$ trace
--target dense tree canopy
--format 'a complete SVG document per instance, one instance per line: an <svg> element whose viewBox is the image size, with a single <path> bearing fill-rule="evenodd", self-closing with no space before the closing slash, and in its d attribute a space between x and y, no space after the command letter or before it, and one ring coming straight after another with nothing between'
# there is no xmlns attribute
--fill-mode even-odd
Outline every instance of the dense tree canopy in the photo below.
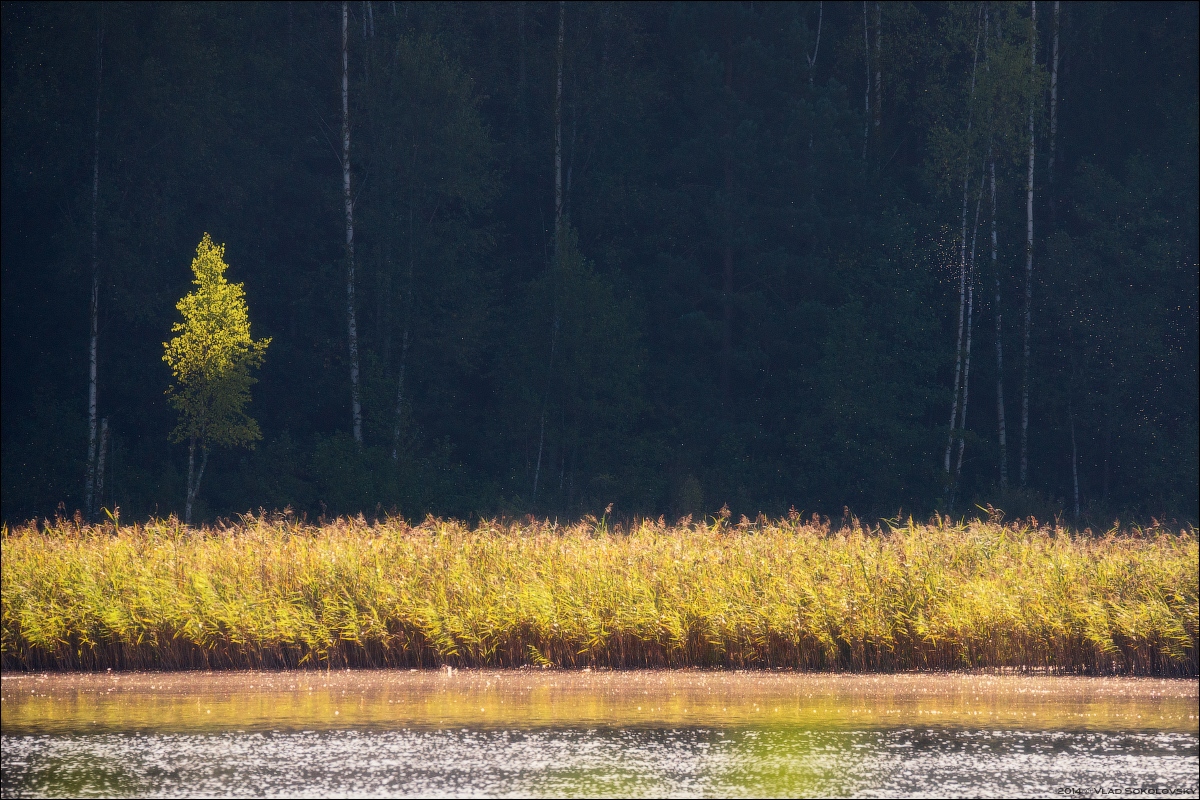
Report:
<svg viewBox="0 0 1200 800"><path fill-rule="evenodd" d="M262 428L257 448L213 452L197 517L290 506L298 513L509 514L710 514L725 505L735 513L965 513L989 502L1011 513L1055 514L1103 525L1117 515L1198 517L1198 24L1196 3L1035 4L1027 3L349 3L348 110L363 444L352 439L343 189L341 4L4 3L2 40L2 514L9 521L84 507L89 455L88 369L91 277L98 274L97 414L108 422L98 504L135 517L184 509L188 455L170 441L177 419L163 392L172 379L161 352L191 278L187 265L202 232L229 246L231 281L243 285L255 333L273 340L248 412Z"/></svg>

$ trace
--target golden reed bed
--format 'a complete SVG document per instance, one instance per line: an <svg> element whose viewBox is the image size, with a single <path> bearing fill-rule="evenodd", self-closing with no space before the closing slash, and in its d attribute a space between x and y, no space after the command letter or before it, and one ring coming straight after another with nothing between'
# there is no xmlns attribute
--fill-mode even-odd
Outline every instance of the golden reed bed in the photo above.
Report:
<svg viewBox="0 0 1200 800"><path fill-rule="evenodd" d="M1093 536L1022 524L932 522L880 529L803 522L792 519L667 525L651 520L616 529L591 519L574 525L482 522L475 527L434 519L414 526L398 520L368 524L360 518L313 526L278 517L244 517L241 524L195 530L173 519L132 526L80 527L68 522L3 530L0 646L4 669L73 669L484 666L710 667L877 671L1018 667L1093 674L1197 675L1198 551L1195 531L1148 530Z"/></svg>

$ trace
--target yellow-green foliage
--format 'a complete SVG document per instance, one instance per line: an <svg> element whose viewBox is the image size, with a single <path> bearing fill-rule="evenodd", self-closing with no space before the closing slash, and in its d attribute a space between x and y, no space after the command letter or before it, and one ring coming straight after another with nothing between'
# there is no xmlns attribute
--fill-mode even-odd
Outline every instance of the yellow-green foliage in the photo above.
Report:
<svg viewBox="0 0 1200 800"><path fill-rule="evenodd" d="M168 390L171 404L180 412L180 420L171 437L176 442L194 438L203 445L234 446L248 444L261 438L257 423L244 412L253 378L249 370L260 365L270 339L252 340L243 284L230 284L225 277L224 245L215 245L205 232L192 263L195 289L180 300L177 306L184 320L173 325L171 333L178 334L164 345L164 360L170 367L177 383Z"/></svg>
<svg viewBox="0 0 1200 800"><path fill-rule="evenodd" d="M913 525L882 533L851 525L841 530L792 520L667 526L649 521L615 532L592 520L569 527L482 522L476 528L432 519L414 527L397 520L375 524L345 519L317 528L278 518L247 518L238 526L197 531L170 519L133 527L24 526L3 535L2 655L7 668L92 668L338 665L552 665L780 667L865 670L1045 667L1066 671L1197 674L1198 554L1195 532L1149 531L1093 537L1046 529L985 523Z"/></svg>

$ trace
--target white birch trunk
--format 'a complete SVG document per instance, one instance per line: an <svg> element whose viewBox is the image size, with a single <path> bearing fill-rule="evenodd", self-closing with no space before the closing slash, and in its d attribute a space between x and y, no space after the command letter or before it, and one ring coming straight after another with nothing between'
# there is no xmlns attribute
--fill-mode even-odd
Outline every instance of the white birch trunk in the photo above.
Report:
<svg viewBox="0 0 1200 800"><path fill-rule="evenodd" d="M563 202L562 175L562 129L561 125L565 21L565 0L559 0L559 21L557 43L557 73L555 103L555 230L554 254L556 266L560 257Z"/></svg>
<svg viewBox="0 0 1200 800"><path fill-rule="evenodd" d="M808 64L808 78L810 89L810 102L814 81L815 68L817 61L823 18L823 0L820 0L819 5L818 27L816 39L813 52L811 58L806 52L806 57ZM814 135L811 127L810 132L809 150L812 150L814 142Z"/></svg>
<svg viewBox="0 0 1200 800"><path fill-rule="evenodd" d="M409 243L407 282L405 293L405 319L402 337L393 440L392 460L397 463L402 440L404 398L407 360L413 311L414 275L415 252L414 239L415 232L414 227L415 204L414 189L410 184ZM417 153L414 147L413 172L414 183L416 178Z"/></svg>
<svg viewBox="0 0 1200 800"><path fill-rule="evenodd" d="M973 102L976 83L981 16L977 21L977 34L974 51L970 90L968 100L968 113L966 131L966 144L967 160L964 166L963 195L961 217L960 248L960 293L959 316L956 343L956 352L955 375L947 445L944 457L944 470L949 481L951 466L951 457L956 429L962 372L963 349L967 299L967 277L966 236L969 187L969 164L970 138L973 116Z"/></svg>
<svg viewBox="0 0 1200 800"><path fill-rule="evenodd" d="M398 379L398 383L393 440L392 461L398 462L402 436L406 364L409 341L409 331L407 324L402 336L401 357Z"/></svg>
<svg viewBox="0 0 1200 800"><path fill-rule="evenodd" d="M353 206L350 171L350 131L348 117L348 1L342 0L342 100L343 120L342 131L343 147L342 160L344 204L346 232L347 286L347 317L350 366L353 436L356 443L362 446L362 417L360 399L358 341L356 315Z"/></svg>
<svg viewBox="0 0 1200 800"><path fill-rule="evenodd" d="M973 282L969 282L967 308L967 330L964 357L964 366L962 392L962 400L958 431L958 449L954 480L952 486L950 497L950 509L953 510L959 481L960 480L965 448L965 426L968 407L970 366L973 323L973 301L974 289Z"/></svg>
<svg viewBox="0 0 1200 800"><path fill-rule="evenodd" d="M1060 0L1055 0L1054 5L1052 48L1052 59L1050 81L1050 137L1047 170L1047 193L1051 224L1053 227L1056 212L1053 188L1056 155L1058 88L1059 42L1060 17L1061 7Z"/></svg>
<svg viewBox="0 0 1200 800"><path fill-rule="evenodd" d="M578 108L577 101L573 98L572 113L572 132L571 151L566 170L563 204L563 217L569 221L571 212L571 193L573 169L577 150Z"/></svg>
<svg viewBox="0 0 1200 800"><path fill-rule="evenodd" d="M362 9L363 41L366 45L374 35L373 16L371 8L371 4L369 0L362 0ZM362 59L364 74L364 83L369 86L370 56L369 44L364 50L364 55Z"/></svg>
<svg viewBox="0 0 1200 800"><path fill-rule="evenodd" d="M1107 504L1109 498L1112 452L1112 438L1117 400L1116 393L1117 389L1113 366L1110 362L1108 371L1105 404L1105 418L1104 455L1102 473L1102 499Z"/></svg>
<svg viewBox="0 0 1200 800"><path fill-rule="evenodd" d="M1028 475L1028 432L1030 344L1034 222L1033 212L1034 192L1035 143L1033 104L1031 99L1028 121L1028 137L1029 141L1027 179L1027 230L1024 310L1021 440L1020 445L1020 486L1025 487ZM1034 78L1036 67L1036 0L1031 0L1031 33L1030 37L1031 65L1030 80Z"/></svg>
<svg viewBox="0 0 1200 800"><path fill-rule="evenodd" d="M195 460L196 440L194 435L189 442L189 459L188 482L184 520L185 525L190 525L193 507L207 462L209 453L208 448L202 446L202 459L198 474L195 468Z"/></svg>
<svg viewBox="0 0 1200 800"><path fill-rule="evenodd" d="M881 104L881 58L882 6L880 2L876 0L876 13L875 17L876 29L875 47L874 112L874 123L875 137L878 144L881 133L881 119L882 115Z"/></svg>
<svg viewBox="0 0 1200 800"><path fill-rule="evenodd" d="M520 0L517 4L518 26L518 81L517 102L520 115L521 131L522 138L528 137L528 121L525 100L526 72L525 0Z"/></svg>
<svg viewBox="0 0 1200 800"><path fill-rule="evenodd" d="M722 301L723 321L720 363L719 387L722 404L728 406L731 383L733 307L733 250L732 246L733 232L732 204L733 188L733 129L729 126L728 131L730 143L725 153L724 176L725 204L725 239L723 253L723 274ZM728 97L733 98L733 53L730 47L725 64L725 88Z"/></svg>
<svg viewBox="0 0 1200 800"><path fill-rule="evenodd" d="M812 56L806 55L809 71L808 77L809 79L810 89L813 88L815 67L817 62L823 17L823 0L820 0L819 5L818 27L816 39Z"/></svg>
<svg viewBox="0 0 1200 800"><path fill-rule="evenodd" d="M944 459L944 469L949 480L951 465L951 457L956 429L961 380L965 318L966 314L966 292L967 286L965 252L966 240L965 236L968 187L968 179L964 177L963 190L962 223L960 265L960 297L956 345L955 375L948 437Z"/></svg>
<svg viewBox="0 0 1200 800"><path fill-rule="evenodd" d="M545 416L546 404L544 396L542 412L540 422L538 453L537 457L531 502L536 504L537 492L539 487L540 469L544 445Z"/></svg>
<svg viewBox="0 0 1200 800"><path fill-rule="evenodd" d="M540 476L540 469L544 446L545 419L553 372L553 365L555 357L557 334L559 330L560 320L556 313L553 327L551 348L547 378L540 418L539 441L532 496L531 502L536 502Z"/></svg>
<svg viewBox="0 0 1200 800"><path fill-rule="evenodd" d="M202 457L200 467L196 475L196 479L186 511L185 524L190 524L192 509L199 490L209 455L209 451L207 447L202 447Z"/></svg>
<svg viewBox="0 0 1200 800"><path fill-rule="evenodd" d="M870 50L867 0L863 0L864 57L866 70L866 82L864 92L864 125L863 148L862 158L866 161L868 143L870 119L870 97L871 87Z"/></svg>
<svg viewBox="0 0 1200 800"><path fill-rule="evenodd" d="M103 503L103 494L105 479L106 456L109 434L108 418L104 417L100 422L99 444L95 477L95 503L98 511Z"/></svg>
<svg viewBox="0 0 1200 800"><path fill-rule="evenodd" d="M1075 420L1073 412L1073 401L1069 405L1071 435L1072 457L1072 468L1074 503L1074 519L1077 524L1080 516L1080 498L1079 483L1077 461L1077 452L1075 426Z"/></svg>
<svg viewBox="0 0 1200 800"><path fill-rule="evenodd" d="M561 123L565 22L565 0L559 0L559 21L557 43L557 71L555 105L555 216L554 243L554 263L551 269L558 270L561 265L562 218L563 204L562 181L562 136ZM557 296L556 292L551 348L546 385L540 417L538 452L536 462L531 502L536 502L540 476L540 469L544 448L545 419L552 379L557 337L560 321Z"/></svg>
<svg viewBox="0 0 1200 800"><path fill-rule="evenodd" d="M1002 496L1006 492L1008 483L1005 408L1002 329L1001 283L997 256L998 246L996 212L996 187L994 158L989 152L990 191L991 199L991 260L995 283L994 310L995 314L996 340L997 401L998 435L1000 454L1000 485Z"/></svg>
<svg viewBox="0 0 1200 800"><path fill-rule="evenodd" d="M188 474L185 501L185 508L184 519L185 525L190 524L193 495L193 487L195 483L195 435L189 438L188 459Z"/></svg>
<svg viewBox="0 0 1200 800"><path fill-rule="evenodd" d="M965 449L965 426L968 412L969 386L973 333L973 307L977 236L978 232L983 182L982 176L978 193L968 270L967 290L968 294L967 305L966 338L962 386L962 401L958 427L959 432L957 461L950 505L952 511L961 473Z"/></svg>
<svg viewBox="0 0 1200 800"><path fill-rule="evenodd" d="M560 408L560 426L559 457L560 465L558 489L558 503L561 505L563 497L563 493L565 474L567 431L565 423L565 410Z"/></svg>
<svg viewBox="0 0 1200 800"><path fill-rule="evenodd" d="M97 39L97 81L94 137L91 236L92 264L88 358L89 371L88 390L88 454L85 481L85 514L89 520L94 519L96 510L95 489L97 461L98 369L98 312L99 290L98 229L98 186L99 140L103 59L103 11L101 8Z"/></svg>

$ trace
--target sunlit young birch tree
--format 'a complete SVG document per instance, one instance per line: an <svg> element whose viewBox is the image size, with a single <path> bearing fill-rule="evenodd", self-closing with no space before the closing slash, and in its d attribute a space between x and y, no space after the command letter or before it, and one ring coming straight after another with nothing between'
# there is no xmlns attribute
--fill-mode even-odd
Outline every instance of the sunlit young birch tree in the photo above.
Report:
<svg viewBox="0 0 1200 800"><path fill-rule="evenodd" d="M184 319L172 326L173 339L165 343L163 360L169 365L176 383L168 388L169 401L181 416L170 437L174 443L188 441L188 478L184 517L188 525L211 448L249 446L262 437L258 425L245 411L254 381L251 370L260 366L270 339L252 340L243 284L229 283L225 277L224 245L215 245L205 232L192 263L195 289L182 298L176 306ZM196 467L196 448L202 452L198 471Z"/></svg>

